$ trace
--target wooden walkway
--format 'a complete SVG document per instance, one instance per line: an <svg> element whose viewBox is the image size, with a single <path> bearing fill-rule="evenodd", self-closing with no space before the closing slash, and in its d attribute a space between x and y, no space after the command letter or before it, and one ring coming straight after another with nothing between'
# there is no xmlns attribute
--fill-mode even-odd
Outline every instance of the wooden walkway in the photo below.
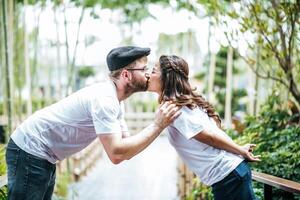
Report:
<svg viewBox="0 0 300 200"><path fill-rule="evenodd" d="M165 134L157 139L144 151L135 157L118 165L114 165L110 162L105 153L103 155L103 159L100 159L93 169L89 172L87 176L82 178L81 182L74 183L69 186L69 200L122 200L178 200L177 189L177 155L175 151L168 141L168 140Z"/></svg>

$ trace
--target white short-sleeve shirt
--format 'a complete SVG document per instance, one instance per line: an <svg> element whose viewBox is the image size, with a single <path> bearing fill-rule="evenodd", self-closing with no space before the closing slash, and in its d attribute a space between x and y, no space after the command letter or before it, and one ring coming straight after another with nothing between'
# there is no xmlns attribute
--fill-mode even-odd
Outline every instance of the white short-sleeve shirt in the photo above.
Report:
<svg viewBox="0 0 300 200"><path fill-rule="evenodd" d="M174 147L181 158L186 164L200 179L203 183L207 185L211 185L223 179L240 164L244 160L240 156L226 151L215 148L192 138L198 134L201 134L201 131L205 130L214 132L216 134L220 134L229 137L225 132L218 128L214 120L208 117L207 113L198 107L193 109L189 109L188 107L184 106L181 110L181 114L168 128L168 137L170 142Z"/></svg>
<svg viewBox="0 0 300 200"><path fill-rule="evenodd" d="M67 157L83 149L101 134L120 134L128 131L124 118L124 107L123 102L118 101L115 85L110 81L103 83L98 83L80 90L74 93L62 100L54 104L44 108L36 112L23 122L13 133L11 137L18 146L25 151L36 156L47 159L49 162L54 163Z"/></svg>

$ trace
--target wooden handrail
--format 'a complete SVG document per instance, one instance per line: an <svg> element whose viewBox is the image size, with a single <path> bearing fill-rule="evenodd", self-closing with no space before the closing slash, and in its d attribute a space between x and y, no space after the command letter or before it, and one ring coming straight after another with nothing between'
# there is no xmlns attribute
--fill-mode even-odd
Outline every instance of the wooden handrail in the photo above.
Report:
<svg viewBox="0 0 300 200"><path fill-rule="evenodd" d="M264 184L264 199L267 200L271 200L272 198L272 187L276 187L277 188L285 191L289 193L293 193L300 194L300 183L285 179L274 176L260 172L252 171L252 179L256 181Z"/></svg>
<svg viewBox="0 0 300 200"><path fill-rule="evenodd" d="M280 189L288 192L300 194L300 183L281 178L260 172L252 171L252 178L257 181Z"/></svg>

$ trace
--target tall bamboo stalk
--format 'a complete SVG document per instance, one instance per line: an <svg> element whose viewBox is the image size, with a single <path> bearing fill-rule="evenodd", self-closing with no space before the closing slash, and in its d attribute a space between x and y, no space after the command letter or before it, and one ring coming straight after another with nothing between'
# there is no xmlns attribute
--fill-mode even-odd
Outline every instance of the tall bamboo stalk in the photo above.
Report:
<svg viewBox="0 0 300 200"><path fill-rule="evenodd" d="M37 69L38 59L38 52L40 52L39 45L38 46L39 39L38 41L40 29L40 20L41 14L45 7L44 3L42 2L41 8L39 12L38 13L34 11L38 15L35 17L36 21L35 30L34 39L33 46L34 44L33 52L34 50L34 55L32 60L30 69L31 71L31 91L34 91L36 86L38 85Z"/></svg>
<svg viewBox="0 0 300 200"><path fill-rule="evenodd" d="M67 28L67 24L66 9L66 3L64 3L64 11L63 9L64 15L64 27L65 37L66 53L66 68L67 76L70 70L69 67L70 69L70 62L69 47L68 35ZM68 86L66 86L66 91L65 96L69 95L68 94Z"/></svg>
<svg viewBox="0 0 300 200"><path fill-rule="evenodd" d="M253 106L254 110L253 115L257 115L259 113L257 112L259 108L258 107L259 103L258 105L258 93L259 78L255 73L254 76L255 74L254 90L255 94L254 92L254 100L253 104L254 104ZM257 71L259 70L260 66L260 48L258 45L257 49L256 66Z"/></svg>
<svg viewBox="0 0 300 200"><path fill-rule="evenodd" d="M12 106L11 91L10 68L9 55L9 51L8 46L9 48L8 40L8 36L7 29L8 31L7 22L7 9L6 0L2 0L2 12L3 22L4 38L5 62L4 61L5 65L4 67L5 69L5 76L6 96L6 105L8 120L6 136L6 143L8 139L8 133L11 133L12 129Z"/></svg>
<svg viewBox="0 0 300 200"><path fill-rule="evenodd" d="M213 96L214 80L215 78L216 60L216 54L214 53L210 53L210 63L209 68L208 85L208 101L212 103L213 103L212 100L214 99Z"/></svg>
<svg viewBox="0 0 300 200"><path fill-rule="evenodd" d="M70 64L68 77L67 88L67 92L66 97L69 93L69 91L72 91L74 79L75 63L76 59L77 49L79 42L79 38L80 30L84 15L85 9L85 8L86 7L82 6L81 14L79 19L77 32L77 36L73 54L72 61Z"/></svg>
<svg viewBox="0 0 300 200"><path fill-rule="evenodd" d="M57 18L57 5L54 5L53 8L54 16L54 20L56 27L56 40L57 38L56 45L56 51L57 55L56 60L57 69L58 77L58 87L59 99L61 99L63 94L62 93L62 85L61 64L60 49L60 45L59 28L59 24Z"/></svg>
<svg viewBox="0 0 300 200"><path fill-rule="evenodd" d="M227 57L227 62L226 79L226 89L225 106L225 124L227 128L230 128L231 126L231 119L232 111L231 113L232 99L232 78L233 60L233 49L230 45L228 48Z"/></svg>
<svg viewBox="0 0 300 200"><path fill-rule="evenodd" d="M211 41L210 42L211 38L211 34L212 36L211 29L212 24L211 17L210 15L208 18L209 22L208 23L208 36L207 45L208 51L209 65L207 67L206 74L210 74L210 67L212 62L211 57ZM205 80L207 88L207 94L206 94L209 102L212 99L209 99L211 95L211 94L209 93L213 91L209 91L208 85L209 87L209 82L210 76L205 76L206 78Z"/></svg>
<svg viewBox="0 0 300 200"><path fill-rule="evenodd" d="M32 92L31 82L31 71L29 62L28 47L28 38L26 22L26 12L28 3L27 0L24 0L24 12L23 19L24 37L24 60L26 79L27 98L27 115L33 114L32 113L32 100L31 96Z"/></svg>

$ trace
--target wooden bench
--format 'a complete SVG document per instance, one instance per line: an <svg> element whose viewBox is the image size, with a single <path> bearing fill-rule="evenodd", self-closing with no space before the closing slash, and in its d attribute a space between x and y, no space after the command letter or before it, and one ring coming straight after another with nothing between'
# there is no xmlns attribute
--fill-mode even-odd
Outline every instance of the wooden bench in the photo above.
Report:
<svg viewBox="0 0 300 200"><path fill-rule="evenodd" d="M272 198L272 187L276 187L277 188L285 191L289 193L293 193L300 194L300 183L281 178L260 172L252 171L252 179L256 181L264 184L264 200L271 200Z"/></svg>

